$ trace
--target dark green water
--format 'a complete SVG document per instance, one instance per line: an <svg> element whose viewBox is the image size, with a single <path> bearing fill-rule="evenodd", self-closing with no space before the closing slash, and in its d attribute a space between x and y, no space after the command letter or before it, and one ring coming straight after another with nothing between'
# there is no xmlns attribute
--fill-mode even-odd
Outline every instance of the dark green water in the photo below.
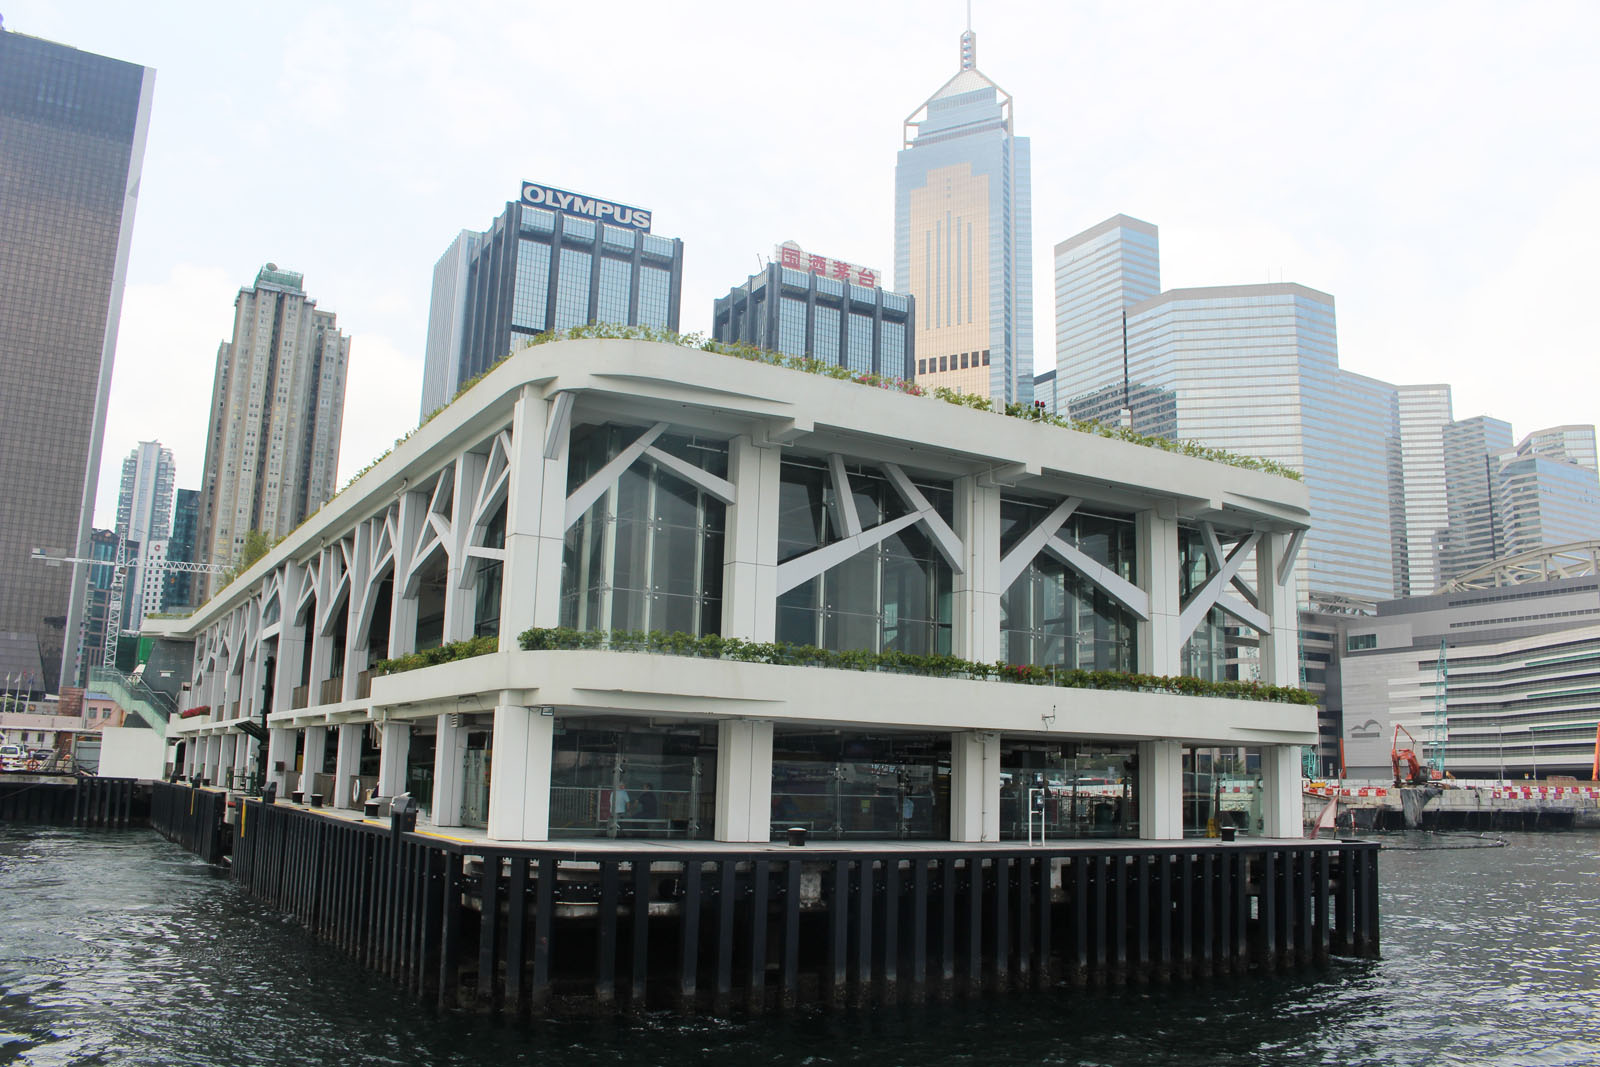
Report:
<svg viewBox="0 0 1600 1067"><path fill-rule="evenodd" d="M658 1016L627 1024L564 1023L523 1026L435 1014L419 1007L241 893L223 877L148 831L93 832L0 827L0 1064L272 1065L331 1064L679 1064L1064 1065L1440 1064L1600 1064L1600 834L1507 835L1506 849L1433 848L1471 843L1467 837L1394 836L1384 840L1421 849L1385 852L1381 859L1384 958L1290 976L1231 978L1187 985L1047 993L866 1014L814 1014L736 1022Z"/></svg>

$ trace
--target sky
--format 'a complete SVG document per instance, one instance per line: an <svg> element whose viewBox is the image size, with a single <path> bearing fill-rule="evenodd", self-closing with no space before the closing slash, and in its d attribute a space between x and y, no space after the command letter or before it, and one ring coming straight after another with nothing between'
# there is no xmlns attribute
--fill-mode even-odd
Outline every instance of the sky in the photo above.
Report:
<svg viewBox="0 0 1600 1067"><path fill-rule="evenodd" d="M205 4L0 0L5 27L158 69L105 438L95 525L112 526L121 457L153 437L176 452L179 487L198 487L217 345L231 334L234 297L266 261L304 274L306 289L352 339L339 484L417 423L431 269L458 230L485 228L528 179L652 210L654 232L685 241L682 329L708 331L713 303L783 241L892 273L893 171L904 120L957 69L964 0L818 0L784 5L698 0L686 2ZM1597 422L1594 256L1600 237L1600 4L1429 2L974 0L978 67L1014 97L1016 132L1032 139L1036 372L1053 366L1053 245L1120 211L1160 226L1163 288L1292 280L1336 296L1341 366L1388 382L1450 382L1458 419L1485 413L1510 421L1518 435L1553 424Z"/></svg>

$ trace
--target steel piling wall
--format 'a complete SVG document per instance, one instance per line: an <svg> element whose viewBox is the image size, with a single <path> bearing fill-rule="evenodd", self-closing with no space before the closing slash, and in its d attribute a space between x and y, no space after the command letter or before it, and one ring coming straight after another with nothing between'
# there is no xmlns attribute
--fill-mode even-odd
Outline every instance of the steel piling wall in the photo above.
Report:
<svg viewBox="0 0 1600 1067"><path fill-rule="evenodd" d="M120 778L35 776L6 775L0 782L0 821L97 827L122 828L144 821L146 797L137 780Z"/></svg>
<svg viewBox="0 0 1600 1067"><path fill-rule="evenodd" d="M1377 845L1357 842L1107 843L1102 847L900 849L889 843L872 851L770 850L663 851L643 841L633 850L468 844L251 800L243 803L232 840L235 881L417 997L445 1007L533 1016L671 1007L689 1011L768 1010L802 1003L871 1004L1075 983L1155 982L1318 964L1332 955L1374 956L1378 953ZM160 785L152 822L167 836L199 852L221 838L223 793Z"/></svg>

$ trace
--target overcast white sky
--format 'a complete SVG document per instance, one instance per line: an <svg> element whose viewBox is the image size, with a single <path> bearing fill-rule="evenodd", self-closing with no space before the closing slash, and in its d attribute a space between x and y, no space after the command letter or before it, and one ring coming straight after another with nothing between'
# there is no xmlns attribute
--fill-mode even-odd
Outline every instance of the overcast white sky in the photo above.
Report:
<svg viewBox="0 0 1600 1067"><path fill-rule="evenodd" d="M198 486L215 351L230 331L234 295L266 260L305 274L306 288L353 339L339 482L416 424L431 268L458 229L485 227L527 178L652 209L655 232L685 240L684 330L708 330L713 299L751 272L776 241L793 238L810 250L892 271L893 167L903 118L956 70L963 0L809 0L803 6L698 0L642 3L196 4L3 0L5 27L158 68L102 468L96 525L111 526L121 459L139 439L157 438L177 452L180 487ZM1053 244L1120 211L1160 226L1163 288L1293 280L1336 295L1342 366L1389 381L1453 383L1457 418L1486 413L1510 420L1516 432L1596 418L1595 246L1600 243L1600 3L1184 2L977 0L978 66L1015 97L1017 132L1032 138L1037 371L1053 365Z"/></svg>

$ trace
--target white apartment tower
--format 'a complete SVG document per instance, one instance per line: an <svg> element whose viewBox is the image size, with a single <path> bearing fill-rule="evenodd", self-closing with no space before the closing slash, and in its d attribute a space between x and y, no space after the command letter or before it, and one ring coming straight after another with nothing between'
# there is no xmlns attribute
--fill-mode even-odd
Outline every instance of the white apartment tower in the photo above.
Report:
<svg viewBox="0 0 1600 1067"><path fill-rule="evenodd" d="M350 340L337 329L335 313L318 309L302 288L302 275L268 263L237 297L232 340L219 345L203 481L197 549L204 561L226 565L235 561L249 531L259 530L273 541L294 528L333 495L339 452Z"/></svg>
<svg viewBox="0 0 1600 1067"><path fill-rule="evenodd" d="M158 541L157 558L165 560L165 540L170 537L176 467L173 452L155 440L138 443L123 461L115 532L122 542L137 546L139 566L128 574L125 584L121 623L123 630L136 630L144 614L161 610L160 599L162 584L158 578L150 581L151 551Z"/></svg>

